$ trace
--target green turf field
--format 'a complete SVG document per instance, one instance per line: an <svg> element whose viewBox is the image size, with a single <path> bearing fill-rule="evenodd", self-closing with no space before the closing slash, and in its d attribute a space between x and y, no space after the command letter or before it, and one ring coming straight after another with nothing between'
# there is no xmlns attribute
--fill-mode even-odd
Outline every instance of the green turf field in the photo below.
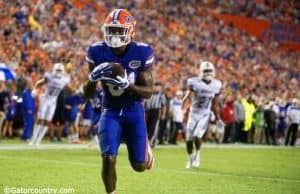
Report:
<svg viewBox="0 0 300 194"><path fill-rule="evenodd" d="M133 171L130 167L128 162L126 149L120 147L120 151L117 164L118 178L117 187L118 194L192 194L209 193L214 194L218 193L222 194L235 193L239 194L250 193L268 193L272 194L276 193L289 194L300 193L300 148L275 148L260 146L261 147L238 146L234 145L226 146L204 145L201 155L201 166L197 169L185 169L186 159L186 154L183 145L175 147L160 147L154 150L156 160L155 167L152 172L138 173ZM4 193L4 188L10 187L39 188L73 188L75 193L84 194L90 194L105 193L100 176L101 162L98 149L85 149L86 145L78 145L74 146L66 145L45 145L38 149L33 149L26 145L12 144L9 145L2 142L0 145L0 193ZM64 147L69 149L62 149Z"/></svg>

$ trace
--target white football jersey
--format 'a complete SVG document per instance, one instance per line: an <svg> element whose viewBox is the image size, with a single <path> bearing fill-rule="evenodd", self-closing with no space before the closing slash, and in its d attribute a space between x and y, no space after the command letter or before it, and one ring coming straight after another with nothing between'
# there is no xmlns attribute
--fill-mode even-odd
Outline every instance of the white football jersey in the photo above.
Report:
<svg viewBox="0 0 300 194"><path fill-rule="evenodd" d="M70 81L70 77L68 76L63 76L59 77L54 74L46 72L45 75L45 76L47 80L47 89L45 94L45 98L48 100L56 100L59 94L62 90Z"/></svg>
<svg viewBox="0 0 300 194"><path fill-rule="evenodd" d="M198 77L194 77L187 80L187 83L191 90L194 91L194 96L192 100L191 110L189 111L198 113L201 112L205 113L209 113L211 109L211 104L214 97L218 94L219 94L221 89L222 85L220 80L214 79L209 83L208 84L206 83Z"/></svg>

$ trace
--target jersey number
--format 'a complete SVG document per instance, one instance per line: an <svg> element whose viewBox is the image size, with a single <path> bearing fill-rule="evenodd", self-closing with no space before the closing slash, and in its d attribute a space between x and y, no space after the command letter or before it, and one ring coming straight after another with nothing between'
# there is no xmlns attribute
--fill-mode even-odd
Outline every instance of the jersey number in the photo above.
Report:
<svg viewBox="0 0 300 194"><path fill-rule="evenodd" d="M60 91L60 89L55 87L49 87L48 90L48 94L51 96L58 96Z"/></svg>
<svg viewBox="0 0 300 194"><path fill-rule="evenodd" d="M106 84L108 87L108 89L111 95L114 96L120 96L124 93L124 89L120 89L120 88L114 85L108 83ZM133 84L135 81L135 74L136 73L132 72L128 75L128 78L129 82Z"/></svg>
<svg viewBox="0 0 300 194"><path fill-rule="evenodd" d="M209 105L211 98L203 96L201 98L200 96L198 103L197 102L197 107L203 109L204 108L208 108L209 106Z"/></svg>

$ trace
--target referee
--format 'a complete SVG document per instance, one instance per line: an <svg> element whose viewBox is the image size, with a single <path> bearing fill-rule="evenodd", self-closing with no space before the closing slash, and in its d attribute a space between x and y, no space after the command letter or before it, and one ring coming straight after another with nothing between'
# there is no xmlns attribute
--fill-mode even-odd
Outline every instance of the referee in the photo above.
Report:
<svg viewBox="0 0 300 194"><path fill-rule="evenodd" d="M166 112L166 97L164 93L163 94L163 89L161 83L156 83L155 86L156 87L158 92L152 95L151 98L145 100L145 104L144 104L146 115L146 120L148 136L148 139L150 142L151 147L154 147L156 142L157 137L159 132L159 124L160 118L165 116Z"/></svg>

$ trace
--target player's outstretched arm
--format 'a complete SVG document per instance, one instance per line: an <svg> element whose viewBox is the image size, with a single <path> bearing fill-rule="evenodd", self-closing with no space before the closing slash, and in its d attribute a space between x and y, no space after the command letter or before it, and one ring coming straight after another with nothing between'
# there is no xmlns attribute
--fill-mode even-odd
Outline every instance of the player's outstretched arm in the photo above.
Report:
<svg viewBox="0 0 300 194"><path fill-rule="evenodd" d="M187 103L187 102L191 101L192 95L193 97L193 91L192 90L188 90L185 94L183 98L182 108L184 109L186 107Z"/></svg>
<svg viewBox="0 0 300 194"><path fill-rule="evenodd" d="M150 98L156 91L153 83L154 83L152 74L151 70L147 70L140 73L138 80L141 84L139 85L134 84L130 84L127 89L127 90L131 91L137 95L138 95L144 98Z"/></svg>

